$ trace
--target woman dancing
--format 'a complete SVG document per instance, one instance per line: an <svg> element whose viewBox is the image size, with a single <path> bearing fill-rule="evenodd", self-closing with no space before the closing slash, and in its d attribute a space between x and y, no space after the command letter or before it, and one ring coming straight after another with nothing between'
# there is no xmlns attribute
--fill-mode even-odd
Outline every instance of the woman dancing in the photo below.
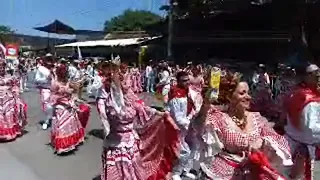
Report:
<svg viewBox="0 0 320 180"><path fill-rule="evenodd" d="M248 111L251 99L249 95L249 88L247 82L241 81L241 75L237 73L228 73L221 80L218 101L225 106L224 110L218 110L208 103L203 106L202 113L206 115L203 119L204 125L199 136L203 138L203 151L199 151L204 160L201 164L202 175L201 176L202 179L223 180L253 179L258 180L269 180L284 179L283 170L284 166L292 165L291 156L289 149L288 143L285 138L277 134L271 127L266 119L257 112L252 112Z"/></svg>
<svg viewBox="0 0 320 180"><path fill-rule="evenodd" d="M100 116L106 128L106 136L104 142L104 148L102 156L102 170L101 179L104 180L110 179L114 180L133 179L137 180L158 179L164 179L168 172L172 171L172 164L175 159L174 148L177 143L176 127L172 121L165 117L165 113L159 112L144 105L143 101L139 100L129 87L128 81L123 81L123 76L120 72L119 68L114 68L108 73L110 77L104 78L104 82L107 93L107 96L104 100L104 105L100 104L100 113L104 113L104 116Z"/></svg>
<svg viewBox="0 0 320 180"><path fill-rule="evenodd" d="M78 113L78 106L76 106L75 101L76 97L71 97L74 91L74 87L69 83L66 75L67 73L67 67L63 65L59 65L56 69L52 84L51 91L52 94L50 98L50 102L53 107L53 116L51 134L51 143L54 148L56 153L59 154L69 152L75 150L77 146L83 143L85 134L84 129L79 120Z"/></svg>
<svg viewBox="0 0 320 180"><path fill-rule="evenodd" d="M6 77L5 68L5 62L0 60L0 110L0 140L9 141L13 140L22 135L22 131L25 124L26 126L26 106L19 97L19 85L18 81L14 76ZM22 114L20 114L23 113L23 117Z"/></svg>

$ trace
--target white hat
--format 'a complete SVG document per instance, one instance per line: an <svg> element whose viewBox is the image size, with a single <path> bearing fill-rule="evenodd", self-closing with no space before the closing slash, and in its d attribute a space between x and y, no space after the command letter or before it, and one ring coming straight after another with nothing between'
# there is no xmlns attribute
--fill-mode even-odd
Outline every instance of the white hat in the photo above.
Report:
<svg viewBox="0 0 320 180"><path fill-rule="evenodd" d="M320 69L319 68L318 66L314 64L310 64L306 69L307 74L308 73L311 73Z"/></svg>
<svg viewBox="0 0 320 180"><path fill-rule="evenodd" d="M265 67L265 65L263 64L259 64L260 69L261 68Z"/></svg>
<svg viewBox="0 0 320 180"><path fill-rule="evenodd" d="M50 53L48 53L44 56L49 57L51 57L54 56Z"/></svg>

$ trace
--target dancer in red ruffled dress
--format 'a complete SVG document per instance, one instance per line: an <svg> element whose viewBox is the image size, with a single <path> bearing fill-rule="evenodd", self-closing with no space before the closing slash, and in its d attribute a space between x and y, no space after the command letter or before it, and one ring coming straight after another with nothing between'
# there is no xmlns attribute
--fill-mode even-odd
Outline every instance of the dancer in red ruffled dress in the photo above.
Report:
<svg viewBox="0 0 320 180"><path fill-rule="evenodd" d="M72 86L68 81L66 74L67 74L67 67L63 65L56 67L55 76L52 83L51 90L52 94L50 97L50 102L54 110L54 114L52 122L51 137L51 143L54 148L56 153L60 154L72 151L76 149L84 140L85 133L84 128L81 123L78 116L78 112L76 112L80 109L76 105L72 94L75 89L70 86Z"/></svg>
<svg viewBox="0 0 320 180"><path fill-rule="evenodd" d="M134 93L141 93L143 91L142 86L141 78L141 74L139 70L139 68L133 67L130 69L130 73L132 84L132 89Z"/></svg>
<svg viewBox="0 0 320 180"><path fill-rule="evenodd" d="M198 152L202 160L201 165L201 179L220 180L240 180L244 179L261 180L281 180L285 179L284 167L292 165L291 155L288 143L285 138L277 134L270 126L267 120L257 112L252 112L248 111L250 104L251 98L249 94L249 87L247 83L241 80L240 74L227 73L221 80L219 91L218 101L227 107L222 111L218 110L206 101L201 112L208 112L202 118L204 125L199 130L199 136L202 140L202 147Z"/></svg>
<svg viewBox="0 0 320 180"><path fill-rule="evenodd" d="M8 141L16 139L18 136L22 135L22 131L25 124L26 126L26 105L19 97L19 85L18 80L14 76L6 77L5 68L5 62L0 60L0 103L1 109L0 114L0 140ZM22 112L24 116L20 116ZM22 109L19 108L22 107Z"/></svg>
<svg viewBox="0 0 320 180"><path fill-rule="evenodd" d="M106 135L104 142L104 148L102 156L102 168L101 179L105 180L109 179L116 180L132 179L139 180L154 180L165 179L166 174L171 171L172 163L175 159L175 154L173 150L174 146L177 142L176 126L167 118L165 118L165 113L159 112L144 105L143 101L138 99L129 89L130 85L123 81L123 75L119 73L120 69L113 69L112 73L107 73L111 76L103 79L110 82L103 82L108 85L104 87L107 92L107 96L104 100L104 104L103 111L106 115L102 118L103 124L107 124Z"/></svg>

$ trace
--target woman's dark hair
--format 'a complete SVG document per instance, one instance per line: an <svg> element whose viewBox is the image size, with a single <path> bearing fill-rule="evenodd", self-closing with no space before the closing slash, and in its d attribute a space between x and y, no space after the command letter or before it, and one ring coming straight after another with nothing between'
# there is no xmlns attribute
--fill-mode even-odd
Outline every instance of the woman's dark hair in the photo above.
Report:
<svg viewBox="0 0 320 180"><path fill-rule="evenodd" d="M177 81L179 81L181 77L188 76L190 75L188 73L184 71L181 71L177 73L176 77Z"/></svg>
<svg viewBox="0 0 320 180"><path fill-rule="evenodd" d="M227 73L225 76L221 77L220 82L219 90L218 101L220 104L225 104L229 103L231 97L238 85L242 80L242 74L236 72L236 73L231 72L227 72Z"/></svg>
<svg viewBox="0 0 320 180"><path fill-rule="evenodd" d="M66 82L68 81L68 79L67 75L68 69L66 65L61 65L57 67L56 70L56 75L59 81Z"/></svg>

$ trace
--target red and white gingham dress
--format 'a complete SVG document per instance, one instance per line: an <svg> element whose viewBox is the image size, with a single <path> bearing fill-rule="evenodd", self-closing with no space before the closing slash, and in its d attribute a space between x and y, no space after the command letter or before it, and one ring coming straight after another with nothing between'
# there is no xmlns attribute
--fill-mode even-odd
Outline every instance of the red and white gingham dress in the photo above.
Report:
<svg viewBox="0 0 320 180"><path fill-rule="evenodd" d="M68 84L64 85L58 82L53 82L52 88L52 94L50 98L50 102L54 107L54 114L52 123L51 134L51 143L54 148L56 153L59 154L69 152L75 150L77 146L84 142L84 138L85 134L84 129L80 121L73 101L71 98L71 94L70 89Z"/></svg>
<svg viewBox="0 0 320 180"><path fill-rule="evenodd" d="M104 141L104 149L102 155L102 165L101 180L154 180L163 179L167 173L171 171L173 163L176 157L173 149L178 140L176 138L175 129L162 118L153 118L153 113L150 108L146 107L141 100L138 100L136 95L132 93L124 95L125 106L120 113L117 113L113 106L111 96L107 97L105 100L106 115L110 124L110 132Z"/></svg>
<svg viewBox="0 0 320 180"><path fill-rule="evenodd" d="M18 136L22 135L22 122L20 125L19 120L19 114L18 103L20 103L20 99L16 96L18 93L15 88L15 86L14 79L10 78L1 77L0 80L0 140L8 141L16 139Z"/></svg>
<svg viewBox="0 0 320 180"><path fill-rule="evenodd" d="M235 129L233 122L230 117L226 114L212 109L208 113L206 121L206 126L207 132L211 133L211 134L215 132L219 140L223 145L223 149L212 153L215 157L210 161L205 161L205 163L202 163L202 167L204 179L235 180L239 180L244 178L241 168L245 166L245 164L239 166L239 163L221 156L222 153L227 153L232 152L232 154L238 154L247 153L248 148L249 144L253 143L260 138L265 140L270 143L264 146L269 146L269 151L272 149L276 150L272 153L268 152L268 159L273 156L277 156L278 153L273 153L276 152L280 152L285 156L279 158L285 161L290 164L291 162L291 156L289 150L288 142L281 136L276 133L268 124L265 118L264 118L258 113L251 113L250 115L253 120L252 130L248 133L244 133L239 129ZM271 168L264 167L264 169L259 175L259 179L267 180L271 179L272 180L281 177L279 173Z"/></svg>

